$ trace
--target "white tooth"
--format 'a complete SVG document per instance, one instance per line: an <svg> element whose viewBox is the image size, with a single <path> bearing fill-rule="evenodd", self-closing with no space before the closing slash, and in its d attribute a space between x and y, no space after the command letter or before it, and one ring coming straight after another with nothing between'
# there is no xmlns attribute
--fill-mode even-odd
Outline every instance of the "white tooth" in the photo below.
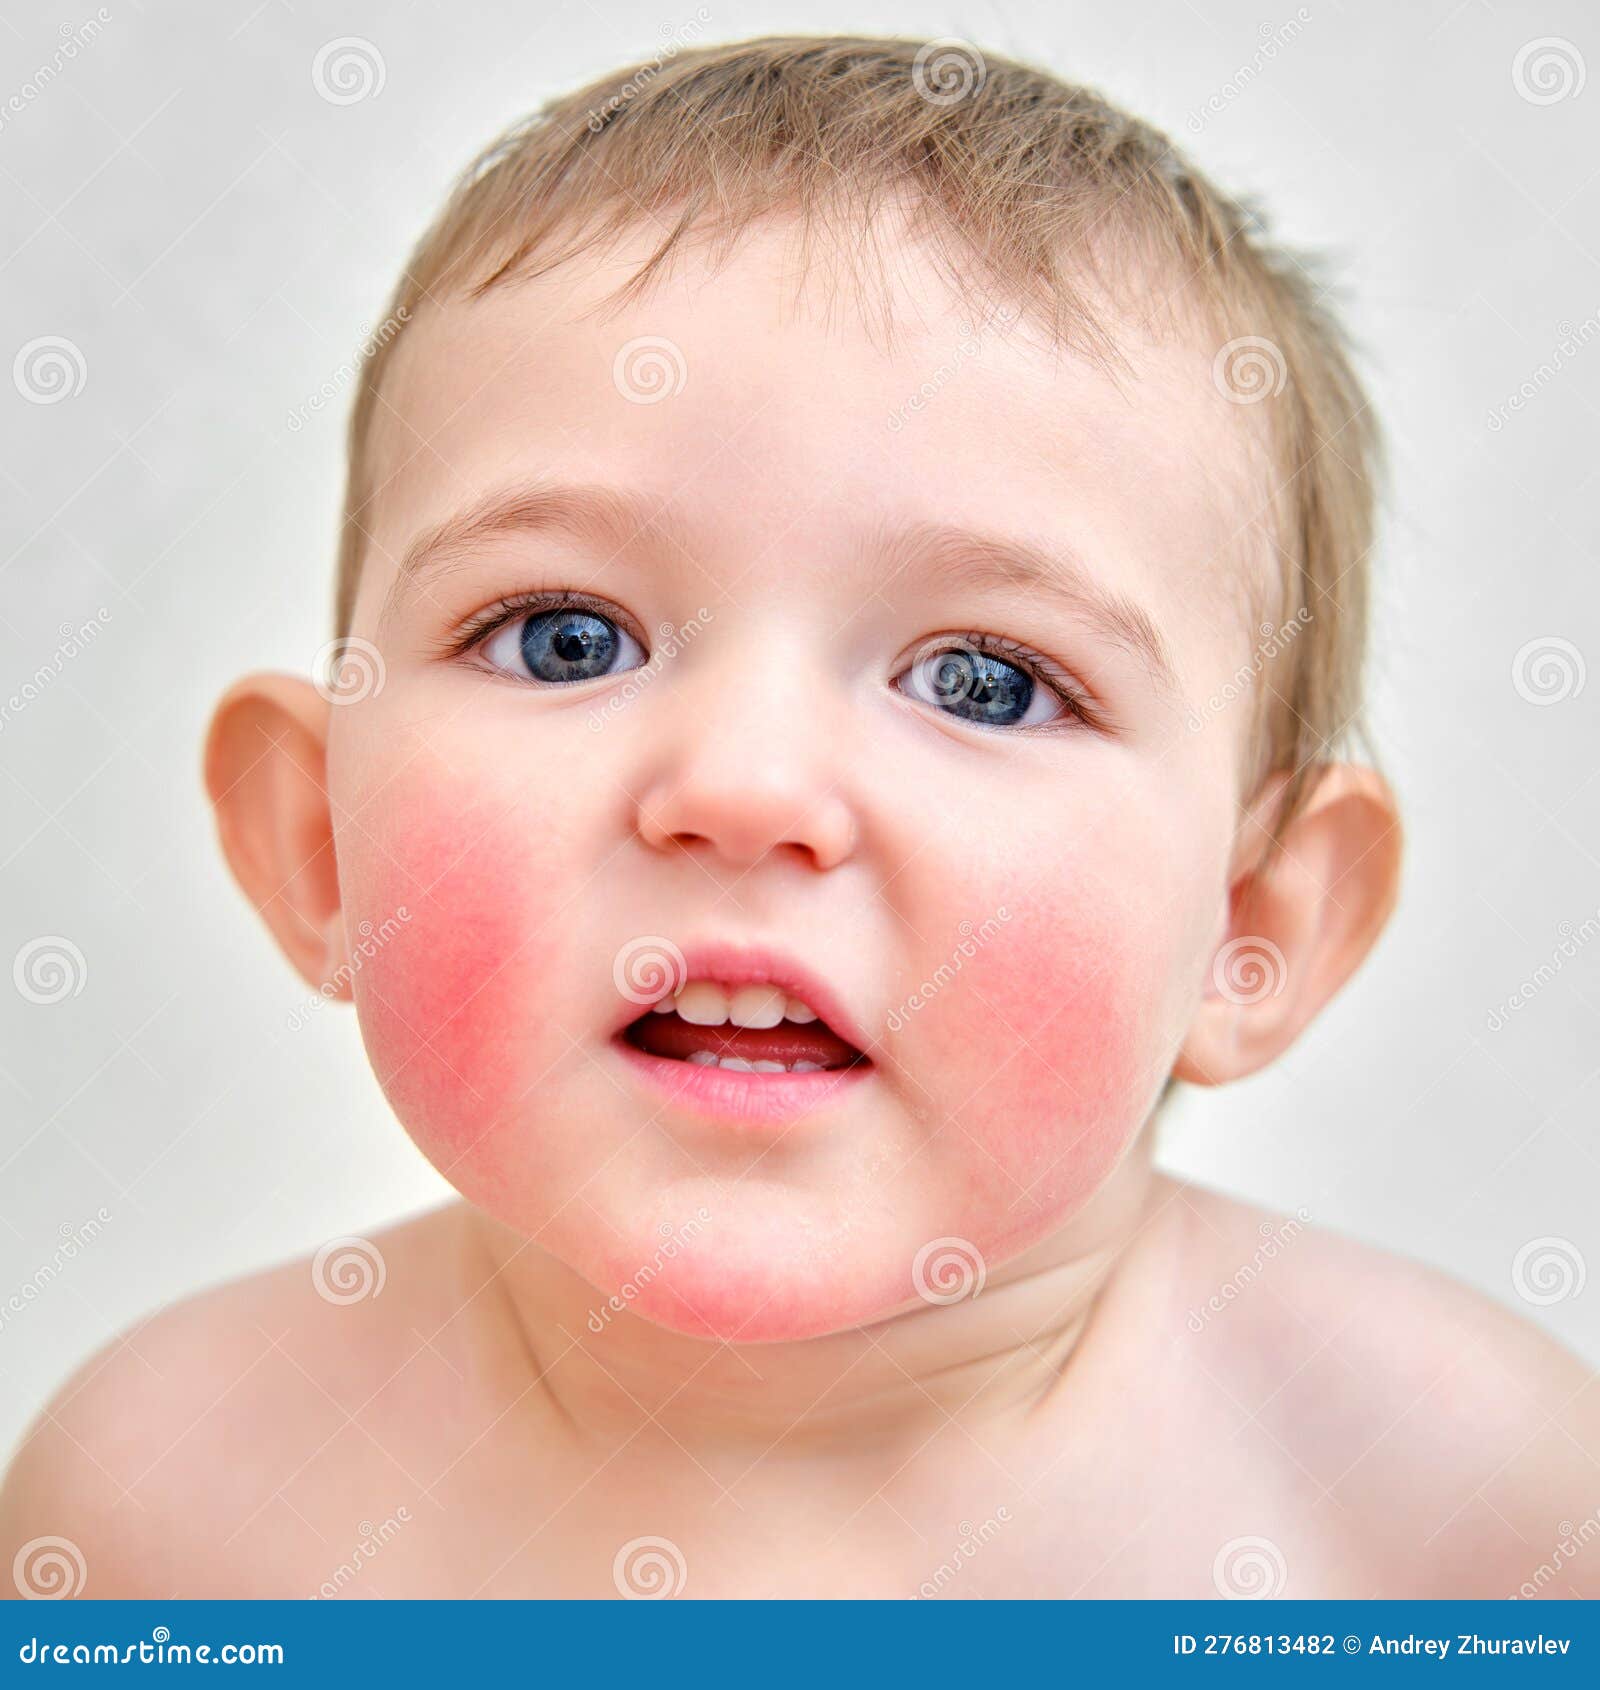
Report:
<svg viewBox="0 0 1600 1690"><path fill-rule="evenodd" d="M711 1066L716 1065L717 1059L713 1052L703 1050L694 1050L684 1059L691 1064L701 1066Z"/></svg>
<svg viewBox="0 0 1600 1690"><path fill-rule="evenodd" d="M754 1071L760 1073L781 1073L786 1071L784 1063L768 1060L757 1060L751 1064Z"/></svg>
<svg viewBox="0 0 1600 1690"><path fill-rule="evenodd" d="M810 1007L800 1000L788 997L785 1004L784 1018L795 1024L806 1024L817 1020L818 1016Z"/></svg>
<svg viewBox="0 0 1600 1690"><path fill-rule="evenodd" d="M719 1060L719 1065L724 1071L743 1072L751 1072L755 1071L753 1064L745 1059L734 1057L724 1057Z"/></svg>
<svg viewBox="0 0 1600 1690"><path fill-rule="evenodd" d="M770 985L758 984L741 986L732 995L728 1008L728 1019L736 1026L753 1029L775 1028L784 1018L786 997L781 989Z"/></svg>
<svg viewBox="0 0 1600 1690"><path fill-rule="evenodd" d="M792 1066L792 1072L799 1073L822 1072L822 1065L805 1060L797 1060Z"/></svg>
<svg viewBox="0 0 1600 1690"><path fill-rule="evenodd" d="M708 1026L723 1025L728 1019L728 996L722 987L712 982L696 981L684 986L677 995L675 1002L678 1015L685 1021L695 1025Z"/></svg>
<svg viewBox="0 0 1600 1690"><path fill-rule="evenodd" d="M669 997L655 1003L652 1007L652 1013L663 1014L673 1013L676 1007L674 999Z"/></svg>

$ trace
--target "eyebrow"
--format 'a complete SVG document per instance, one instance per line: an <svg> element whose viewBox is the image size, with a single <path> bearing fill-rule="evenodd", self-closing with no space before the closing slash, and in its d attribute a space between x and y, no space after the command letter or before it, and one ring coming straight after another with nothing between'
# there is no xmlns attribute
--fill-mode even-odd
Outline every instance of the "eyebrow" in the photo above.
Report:
<svg viewBox="0 0 1600 1690"><path fill-rule="evenodd" d="M918 523L883 536L884 550L904 568L920 565L922 579L934 586L1010 590L1039 595L1062 606L1104 641L1141 659L1156 683L1175 695L1180 690L1169 649L1149 614L1133 600L1103 585L1077 551L1059 543L1047 544L938 523Z"/></svg>
<svg viewBox="0 0 1600 1690"><path fill-rule="evenodd" d="M406 549L380 615L380 623L387 620L407 590L427 578L466 564L485 543L508 536L541 532L560 532L596 545L610 557L622 551L647 531L686 548L687 541L662 501L605 486L530 481L492 490L423 532Z"/></svg>
<svg viewBox="0 0 1600 1690"><path fill-rule="evenodd" d="M1163 639L1148 613L1134 601L1102 585L1074 549L932 521L878 530L876 551L899 573L916 567L927 584L951 588L1004 589L1040 595L1060 604L1108 643L1142 658L1155 681L1176 693L1175 669ZM512 535L556 531L599 546L610 557L622 552L648 531L686 552L692 550L686 535L664 500L604 485L525 481L490 491L419 535L405 551L379 619L385 622L408 587L429 576L463 565L487 542Z"/></svg>

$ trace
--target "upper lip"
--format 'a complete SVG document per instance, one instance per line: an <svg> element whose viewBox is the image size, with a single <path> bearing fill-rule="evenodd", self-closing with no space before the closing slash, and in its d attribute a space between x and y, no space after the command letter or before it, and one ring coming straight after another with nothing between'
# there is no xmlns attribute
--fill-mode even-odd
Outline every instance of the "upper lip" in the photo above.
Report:
<svg viewBox="0 0 1600 1690"><path fill-rule="evenodd" d="M818 974L804 964L768 945L727 942L705 942L679 946L686 967L679 986L698 979L732 987L751 984L770 984L808 1005L836 1033L866 1055L869 1041L830 985ZM648 1006L632 1003L612 1031L617 1033L647 1012Z"/></svg>

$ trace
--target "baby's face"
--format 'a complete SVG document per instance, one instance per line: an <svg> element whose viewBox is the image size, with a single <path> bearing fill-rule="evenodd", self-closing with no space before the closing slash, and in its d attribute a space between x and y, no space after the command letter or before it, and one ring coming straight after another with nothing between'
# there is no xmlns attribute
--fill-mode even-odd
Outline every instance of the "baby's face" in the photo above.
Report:
<svg viewBox="0 0 1600 1690"><path fill-rule="evenodd" d="M658 1323L745 1341L810 1336L915 1306L923 1246L956 1238L993 1273L1066 1223L1105 1179L1145 1121L1203 992L1224 927L1247 725L1241 708L1190 732L1185 718L1250 656L1244 553L1259 504L1238 413L1211 384L1211 347L1131 340L1118 382L1075 356L1051 357L1013 313L976 323L905 252L892 344L863 324L847 279L819 265L797 299L792 229L770 228L719 272L688 266L638 306L592 313L627 270L577 269L418 317L405 332L379 424L383 472L352 632L382 652L383 686L332 713L329 774L346 933L406 915L354 975L361 1027L380 1082L416 1143L465 1195ZM1024 567L1031 551L1054 554L1040 579ZM683 1015L652 1006L684 985ZM485 518L439 540L462 512Z"/></svg>

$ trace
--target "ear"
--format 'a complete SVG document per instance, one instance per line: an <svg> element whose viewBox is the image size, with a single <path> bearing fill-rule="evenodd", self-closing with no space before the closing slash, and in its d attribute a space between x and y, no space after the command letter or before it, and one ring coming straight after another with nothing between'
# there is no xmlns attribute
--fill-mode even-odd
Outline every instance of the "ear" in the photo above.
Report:
<svg viewBox="0 0 1600 1690"><path fill-rule="evenodd" d="M1223 938L1207 971L1206 992L1178 1055L1174 1077L1197 1084L1219 1084L1254 1072L1280 1055L1327 1004L1364 958L1391 915L1398 893L1402 838L1397 807L1388 785L1371 769L1335 763L1315 774L1308 796L1282 833L1281 850L1270 850L1270 821L1280 805L1287 777L1272 776L1252 804L1241 829Z"/></svg>
<svg viewBox="0 0 1600 1690"><path fill-rule="evenodd" d="M337 985L337 996L349 998L347 962L325 772L330 705L309 680L287 675L264 674L246 677L228 690L213 713L204 753L204 775L223 851L236 880L299 973L311 986Z"/></svg>

